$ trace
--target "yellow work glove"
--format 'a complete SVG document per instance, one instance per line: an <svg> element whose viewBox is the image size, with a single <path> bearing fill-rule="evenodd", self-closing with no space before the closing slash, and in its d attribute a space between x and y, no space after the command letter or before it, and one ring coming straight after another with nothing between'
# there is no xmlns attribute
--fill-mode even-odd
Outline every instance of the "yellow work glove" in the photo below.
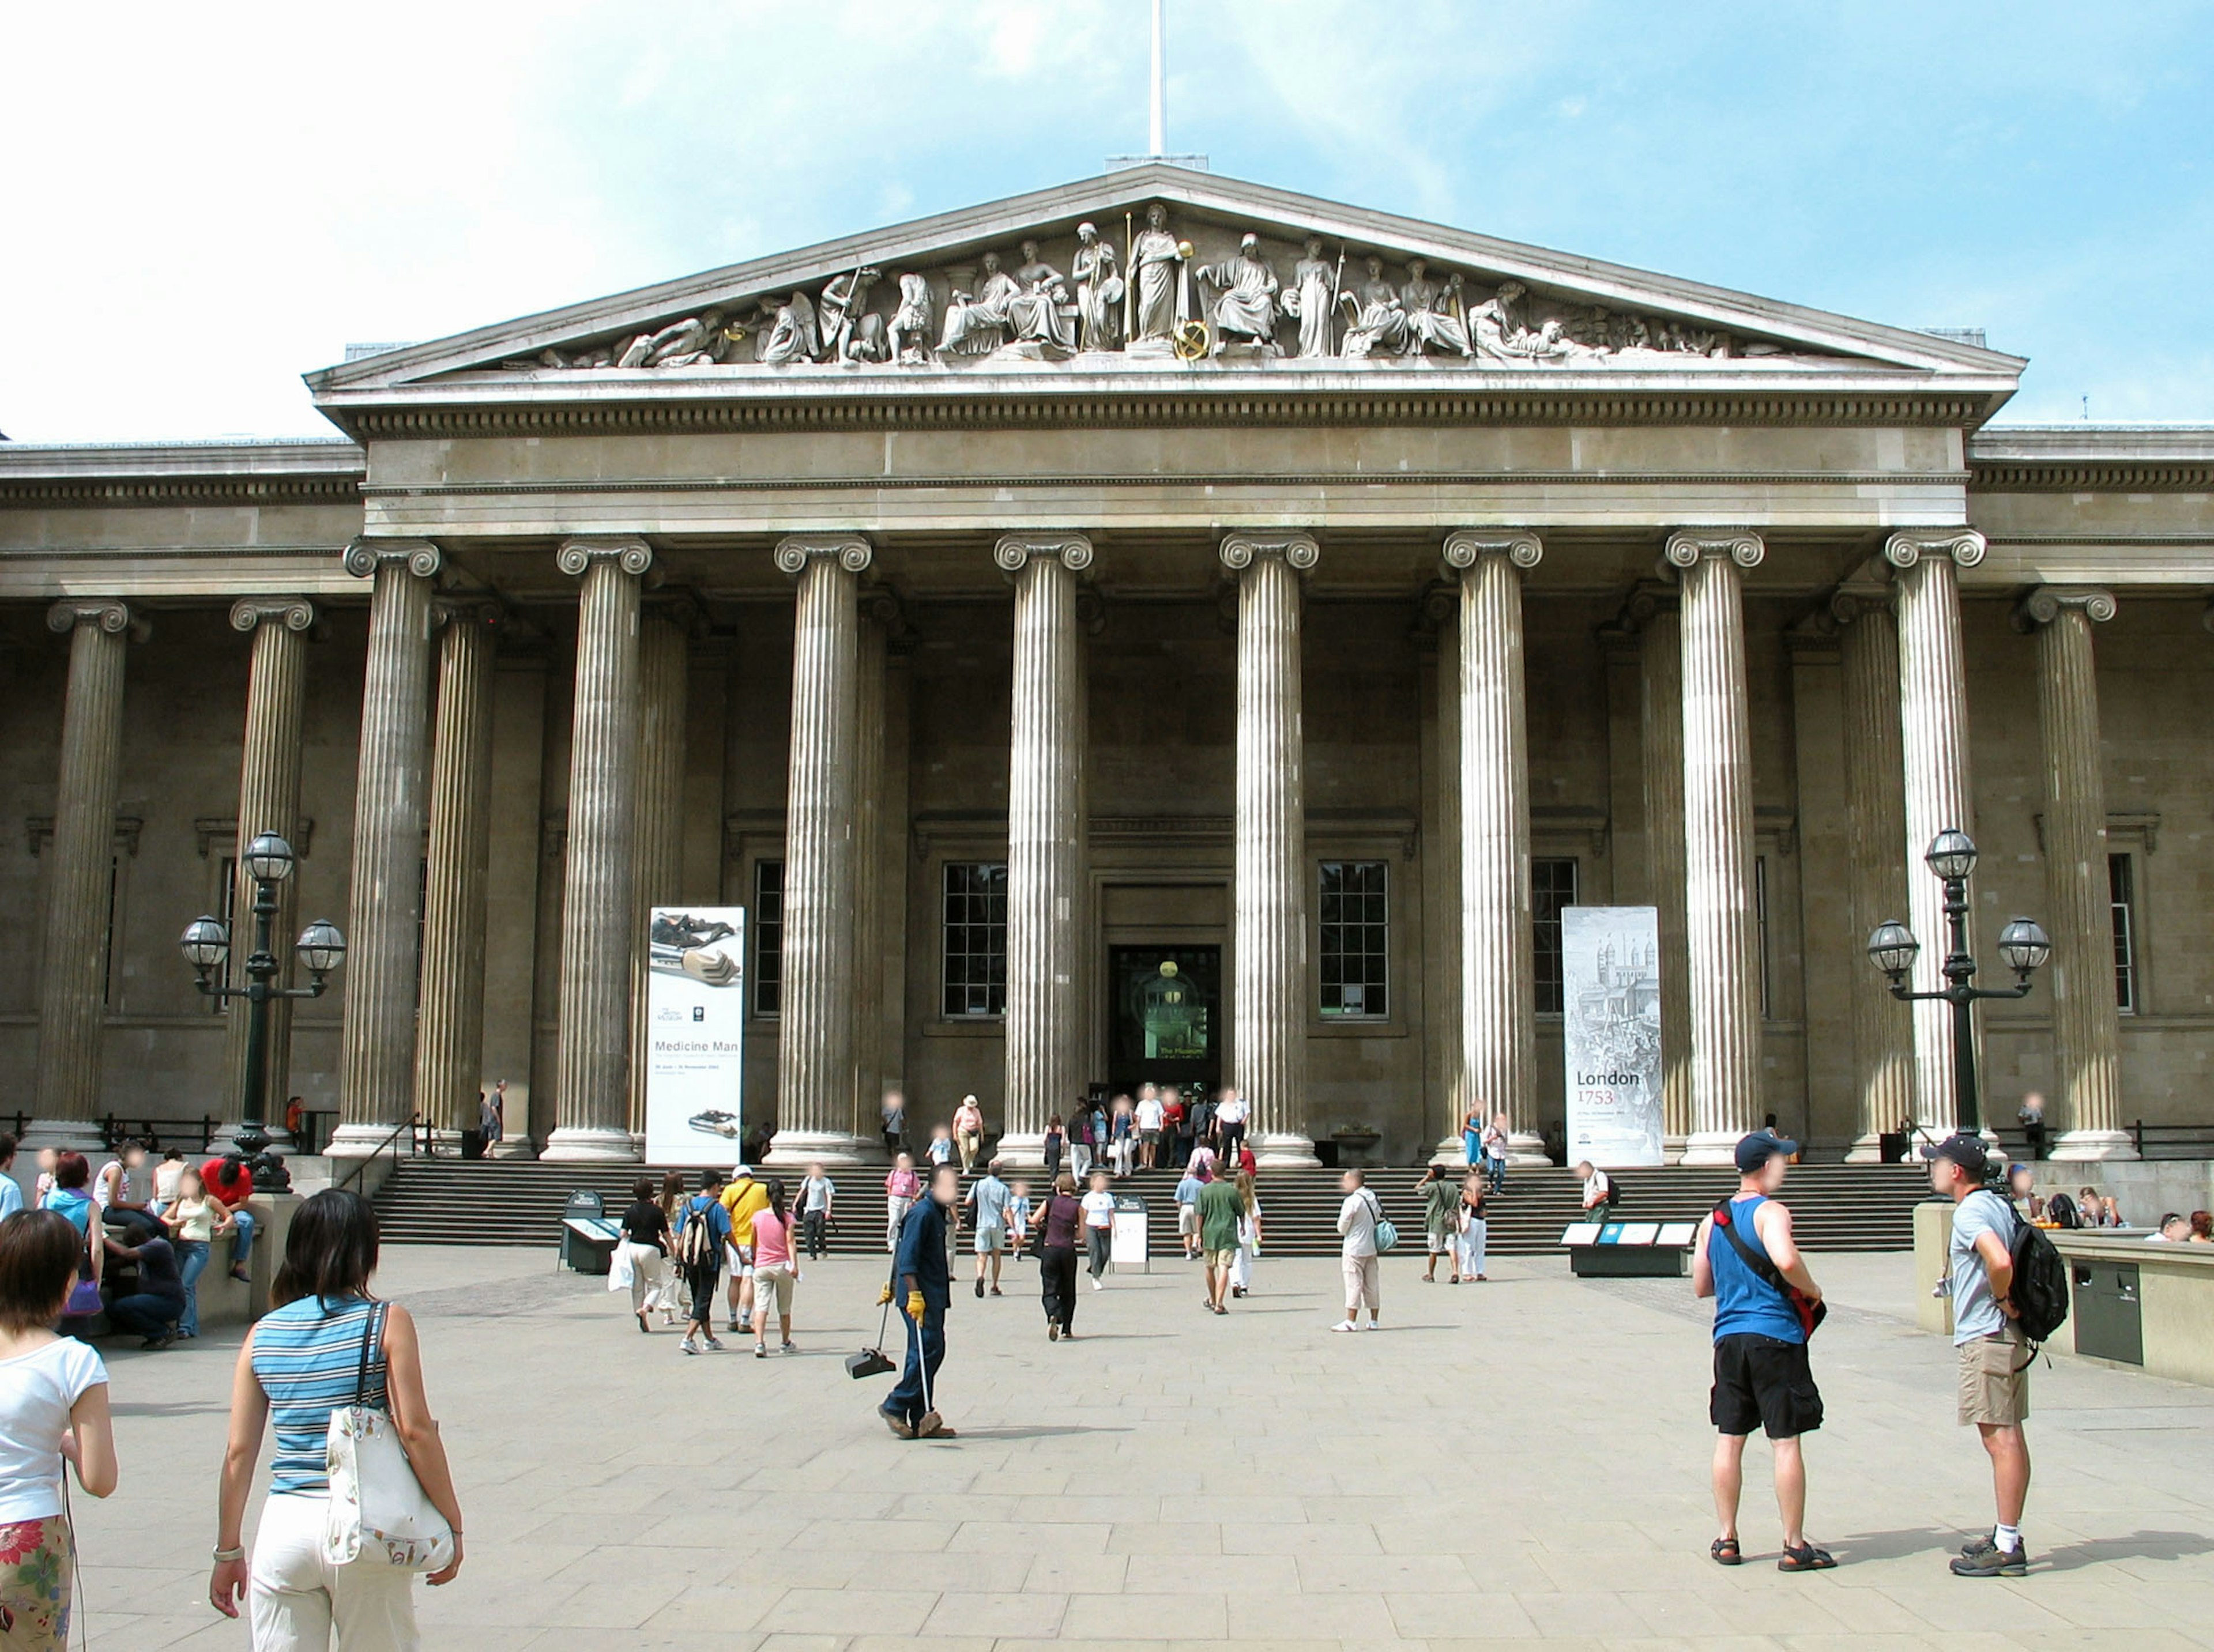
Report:
<svg viewBox="0 0 2214 1652"><path fill-rule="evenodd" d="M905 1310L909 1318L919 1322L924 1317L926 1307L924 1297L919 1290L909 1291L906 1301Z"/></svg>
<svg viewBox="0 0 2214 1652"><path fill-rule="evenodd" d="M890 1305L893 1298L892 1288L889 1283L881 1289L877 1305L883 1306Z"/></svg>

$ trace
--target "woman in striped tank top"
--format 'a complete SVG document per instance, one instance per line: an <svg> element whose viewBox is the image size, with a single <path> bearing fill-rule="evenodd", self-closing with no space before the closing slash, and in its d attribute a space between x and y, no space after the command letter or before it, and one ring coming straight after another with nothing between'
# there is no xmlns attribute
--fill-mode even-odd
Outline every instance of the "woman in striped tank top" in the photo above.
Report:
<svg viewBox="0 0 2214 1652"><path fill-rule="evenodd" d="M439 1435L425 1393L415 1326L404 1307L376 1302L367 1289L377 1260L377 1228L369 1201L352 1192L331 1189L314 1194L297 1210L272 1294L275 1308L256 1324L243 1347L235 1376L229 1435L221 1480L218 1536L209 1595L218 1610L236 1618L242 1596L249 1603L254 1652L327 1652L334 1629L339 1652L412 1652L419 1646L412 1594L413 1576L365 1556L342 1567L327 1564L320 1553L330 1498L324 1451L330 1412L353 1403L373 1315L382 1310L382 1334L369 1359L365 1404L387 1409L425 1494L454 1528L454 1559L427 1580L434 1586L451 1581L462 1564L462 1518ZM272 1479L249 1568L242 1543L242 1521L265 1425L274 1427Z"/></svg>

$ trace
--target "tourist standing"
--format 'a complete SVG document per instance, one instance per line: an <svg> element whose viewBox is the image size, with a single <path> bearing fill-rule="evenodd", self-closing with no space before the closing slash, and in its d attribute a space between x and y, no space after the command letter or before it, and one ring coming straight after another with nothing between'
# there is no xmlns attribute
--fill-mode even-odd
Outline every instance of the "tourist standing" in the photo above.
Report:
<svg viewBox="0 0 2214 1652"><path fill-rule="evenodd" d="M1090 1191L1081 1198L1091 1286L1096 1291L1104 1289L1104 1278L1111 1254L1111 1235L1115 1204L1108 1172L1102 1167L1092 1172Z"/></svg>
<svg viewBox="0 0 2214 1652"><path fill-rule="evenodd" d="M1235 1088L1226 1088L1220 1092L1214 1114L1218 1137L1218 1149L1222 1162L1232 1166L1239 1164L1239 1155L1246 1129L1248 1108L1245 1100Z"/></svg>
<svg viewBox="0 0 2214 1652"><path fill-rule="evenodd" d="M325 1447L331 1412L356 1400L388 1413L421 1491L452 1529L452 1558L425 1580L434 1587L450 1582L462 1566L464 1523L437 1423L428 1409L416 1325L406 1308L370 1295L379 1251L376 1217L367 1200L349 1191L326 1188L296 1210L272 1291L272 1309L252 1327L239 1357L219 1492L218 1529L209 1592L214 1606L235 1618L242 1596L248 1600L255 1652L324 1652L335 1629L340 1649L412 1649L419 1644L410 1571L391 1566L378 1551L333 1567L322 1553L331 1506ZM270 1492L262 1509L249 1570L242 1527L264 1429L274 1427Z"/></svg>
<svg viewBox="0 0 2214 1652"><path fill-rule="evenodd" d="M1703 1221L1695 1241L1692 1274L1695 1295L1714 1298L1714 1376L1709 1416L1718 1434L1711 1478L1719 1530L1709 1553L1722 1565L1742 1564L1738 1523L1746 1443L1756 1424L1771 1441L1775 1490L1784 1533L1778 1570L1801 1572L1831 1569L1836 1560L1804 1537L1806 1479L1801 1438L1822 1426L1823 1407L1808 1362L1809 1315L1821 1295L1795 1244L1790 1212L1777 1198L1796 1144L1764 1130L1745 1136L1734 1149L1740 1183L1736 1194Z"/></svg>
<svg viewBox="0 0 2214 1652"><path fill-rule="evenodd" d="M1183 1259L1188 1261L1201 1256L1199 1199L1208 1179L1195 1168L1188 1167L1176 1186L1173 1196L1177 1211L1177 1232Z"/></svg>
<svg viewBox="0 0 2214 1652"><path fill-rule="evenodd" d="M1013 1192L1000 1176L1000 1162L994 1159L970 1188L965 1202L975 1216L974 1247L976 1264L975 1293L980 1299L986 1295L988 1262L989 1270L989 1295L1001 1295L1000 1271L1007 1247L1009 1210Z"/></svg>
<svg viewBox="0 0 2214 1652"><path fill-rule="evenodd" d="M781 1352L789 1354L796 1349L792 1337L792 1304L797 1273L787 1194L781 1179L771 1178L765 1186L766 1204L752 1216L749 1241L754 1272L752 1326L756 1359L767 1358L765 1332L773 1297L780 1325Z"/></svg>
<svg viewBox="0 0 2214 1652"><path fill-rule="evenodd" d="M1073 1337L1078 1243L1085 1216L1073 1176L1065 1173L1057 1178L1032 1219L1038 1230L1042 1300L1050 1341Z"/></svg>
<svg viewBox="0 0 2214 1652"><path fill-rule="evenodd" d="M2018 1119L2027 1139L2027 1158L2034 1162L2044 1159L2047 1131L2045 1116L2045 1100L2041 1094L2033 1091L2025 1094L2018 1110Z"/></svg>
<svg viewBox="0 0 2214 1652"><path fill-rule="evenodd" d="M820 1163L809 1164L802 1185L800 1202L800 1223L808 1259L819 1260L827 1252L827 1231L834 1218L835 1187Z"/></svg>
<svg viewBox="0 0 2214 1652"><path fill-rule="evenodd" d="M1073 1176L1080 1180L1088 1178L1093 1155L1094 1137L1092 1110L1088 1104L1079 1106L1073 1116L1069 1126L1070 1167Z"/></svg>
<svg viewBox="0 0 2214 1652"><path fill-rule="evenodd" d="M651 1332L647 1311L659 1301L665 1261L671 1241L667 1215L657 1200L655 1183L651 1176L639 1176L633 1186L633 1201L621 1217L620 1248L629 1270L632 1311L642 1334Z"/></svg>
<svg viewBox="0 0 2214 1652"><path fill-rule="evenodd" d="M950 1127L942 1124L933 1128L925 1149L929 1169L933 1170L941 1166L951 1166L954 1161L956 1152Z"/></svg>
<svg viewBox="0 0 2214 1652"><path fill-rule="evenodd" d="M896 1155L892 1169L884 1181L886 1200L886 1253L895 1253L906 1217L919 1195L921 1185L910 1155L902 1151Z"/></svg>
<svg viewBox="0 0 2214 1652"><path fill-rule="evenodd" d="M1232 1280L1232 1295L1241 1299L1251 1293L1253 1265L1262 1246L1262 1207L1257 1195L1254 1177L1251 1173L1240 1171L1234 1177L1245 1210L1238 1227L1238 1247Z"/></svg>
<svg viewBox="0 0 2214 1652"><path fill-rule="evenodd" d="M0 1220L0 1529L6 1536L0 1560L0 1612L6 1614L6 1645L32 1652L66 1652L76 1548L64 1500L64 1476L72 1468L83 1492L104 1499L114 1490L119 1477L106 1368L98 1354L83 1341L58 1336L53 1327L77 1278L83 1235L57 1212L18 1210Z"/></svg>
<svg viewBox="0 0 2214 1652"><path fill-rule="evenodd" d="M188 1339L198 1336L196 1284L209 1263L213 1240L235 1221L221 1202L206 1194L199 1171L187 1166L179 1178L177 1197L161 1218L172 1236L178 1256L185 1303L180 1320L179 1335Z"/></svg>
<svg viewBox="0 0 2214 1652"><path fill-rule="evenodd" d="M1486 1281L1488 1223L1486 1214L1486 1180L1481 1171L1471 1169L1463 1180L1457 1226L1457 1273L1459 1280Z"/></svg>
<svg viewBox="0 0 2214 1652"><path fill-rule="evenodd" d="M730 1215L722 1200L725 1178L713 1169L701 1172L700 1193L685 1203L677 1228L678 1251L690 1296L689 1320L680 1348L686 1355L696 1355L706 1349L720 1350L724 1345L713 1336L712 1327L714 1294L731 1232Z"/></svg>
<svg viewBox="0 0 2214 1652"><path fill-rule="evenodd" d="M953 1138L957 1150L961 1170L964 1176L969 1173L981 1152L984 1119L976 1098L973 1094L965 1095L954 1113L952 1124Z"/></svg>
<svg viewBox="0 0 2214 1652"><path fill-rule="evenodd" d="M1165 1109L1154 1085L1147 1084L1142 1087L1135 1111L1141 1166L1147 1171L1155 1168L1159 1161L1159 1148L1165 1116Z"/></svg>
<svg viewBox="0 0 2214 1652"><path fill-rule="evenodd" d="M959 1176L951 1164L933 1165L925 1196L918 1201L903 1224L884 1299L896 1301L907 1330L906 1363L900 1381L879 1409L892 1433L902 1438L952 1437L955 1431L945 1425L935 1404L935 1381L945 1354L945 1320L950 1308L948 1216L959 1196Z"/></svg>
<svg viewBox="0 0 2214 1652"><path fill-rule="evenodd" d="M1067 1138L1061 1118L1056 1113L1049 1119L1043 1138L1043 1159L1046 1183L1049 1186L1057 1180L1061 1162L1067 1150Z"/></svg>
<svg viewBox="0 0 2214 1652"><path fill-rule="evenodd" d="M2031 1461L2023 1424L2029 1411L2028 1354L2014 1321L2012 1244L2017 1218L2001 1193L1990 1186L1991 1167L1980 1137L1962 1131L1929 1149L1930 1186L1954 1206L1948 1250L1948 1270L1959 1370L1958 1422L1977 1427L1992 1467L1996 1507L1994 1531L1972 1543L1950 1564L1954 1575L1977 1577L2026 1576L2027 1550L2021 1527L2031 1475Z"/></svg>
<svg viewBox="0 0 2214 1652"><path fill-rule="evenodd" d="M1124 1094L1116 1096L1110 1122L1110 1153L1116 1180L1127 1178L1131 1173L1137 1149L1137 1130L1135 1107L1131 1097Z"/></svg>
<svg viewBox="0 0 2214 1652"><path fill-rule="evenodd" d="M670 1236L672 1248L664 1269L664 1283L660 1296L661 1322L665 1329L676 1326L680 1310L688 1317L689 1297L683 1269L675 1249L675 1234L686 1197L682 1171L671 1170L664 1173L656 1203L664 1214L665 1228Z"/></svg>
<svg viewBox="0 0 2214 1652"><path fill-rule="evenodd" d="M1344 1319L1333 1330L1349 1333L1361 1329L1360 1314L1364 1306L1368 1313L1367 1329L1378 1330L1380 1315L1380 1255L1375 1229L1383 1215L1373 1194L1366 1187L1362 1171L1349 1168L1340 1180L1343 1198L1337 1222L1346 1305Z"/></svg>
<svg viewBox="0 0 2214 1652"><path fill-rule="evenodd" d="M1477 1168L1484 1157L1483 1137L1485 1125L1480 1104L1472 1104L1465 1116L1461 1128L1461 1134L1466 1168L1472 1171Z"/></svg>
<svg viewBox="0 0 2214 1652"><path fill-rule="evenodd" d="M1189 1164L1194 1143L1194 1133L1189 1108L1181 1090L1173 1086L1164 1087L1162 1097L1163 1118L1163 1139L1165 1149L1165 1161L1170 1168Z"/></svg>
<svg viewBox="0 0 2214 1652"><path fill-rule="evenodd" d="M1495 1195L1503 1193L1505 1188L1509 1140L1508 1115L1501 1112L1496 1113L1484 1129L1481 1137L1490 1192Z"/></svg>
<svg viewBox="0 0 2214 1652"><path fill-rule="evenodd" d="M882 1103L882 1121L881 1131L887 1155L897 1155L904 1145L905 1125L903 1095L897 1089L885 1092Z"/></svg>
<svg viewBox="0 0 2214 1652"><path fill-rule="evenodd" d="M1450 1283L1458 1284L1460 1277L1459 1263L1459 1192L1446 1177L1444 1167L1432 1162L1416 1187L1423 1214L1426 1255L1425 1283L1434 1283L1434 1270L1440 1254L1448 1260Z"/></svg>
<svg viewBox="0 0 2214 1652"><path fill-rule="evenodd" d="M1230 1288L1239 1242L1239 1227L1245 1212L1245 1201L1237 1183L1226 1179L1208 1182L1199 1192L1196 1212L1204 1264L1207 1307L1216 1315L1226 1314L1225 1301Z"/></svg>
<svg viewBox="0 0 2214 1652"><path fill-rule="evenodd" d="M735 1166L720 1197L729 1216L729 1251L725 1259L730 1276L727 1289L729 1317L728 1329L732 1335L741 1334L752 1317L754 1262L750 1235L753 1218L768 1205L767 1190L754 1176L748 1164L742 1162Z"/></svg>

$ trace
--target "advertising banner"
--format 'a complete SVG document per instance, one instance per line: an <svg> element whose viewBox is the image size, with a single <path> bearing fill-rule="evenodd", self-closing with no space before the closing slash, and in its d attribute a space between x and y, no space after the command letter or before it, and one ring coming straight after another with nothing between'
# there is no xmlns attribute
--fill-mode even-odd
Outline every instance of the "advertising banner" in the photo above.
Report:
<svg viewBox="0 0 2214 1652"><path fill-rule="evenodd" d="M1657 909L1650 906L1605 907L1569 906L1562 910L1567 1160L1572 1165L1585 1159L1600 1167L1657 1165L1664 1162Z"/></svg>
<svg viewBox="0 0 2214 1652"><path fill-rule="evenodd" d="M742 1045L745 1007L744 942L745 911L737 907L653 908L650 917L645 1155L648 1162L667 1165L731 1165L743 1157Z"/></svg>

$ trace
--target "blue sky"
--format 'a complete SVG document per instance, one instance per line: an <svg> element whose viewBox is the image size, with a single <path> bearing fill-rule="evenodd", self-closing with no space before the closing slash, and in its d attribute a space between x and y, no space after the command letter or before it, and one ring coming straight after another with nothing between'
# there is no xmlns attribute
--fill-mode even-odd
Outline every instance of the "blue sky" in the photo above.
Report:
<svg viewBox="0 0 2214 1652"><path fill-rule="evenodd" d="M1146 143L1147 0L810 0L805 4L388 0L375 7L15 5L0 22L7 238L0 243L0 428L19 441L324 433L297 380L356 340L419 339L879 224L1083 176ZM2213 420L2214 4L1722 3L1469 0L1171 0L1170 148L1207 152L1218 172L1899 325L1972 325L2033 363L2008 420Z"/></svg>

